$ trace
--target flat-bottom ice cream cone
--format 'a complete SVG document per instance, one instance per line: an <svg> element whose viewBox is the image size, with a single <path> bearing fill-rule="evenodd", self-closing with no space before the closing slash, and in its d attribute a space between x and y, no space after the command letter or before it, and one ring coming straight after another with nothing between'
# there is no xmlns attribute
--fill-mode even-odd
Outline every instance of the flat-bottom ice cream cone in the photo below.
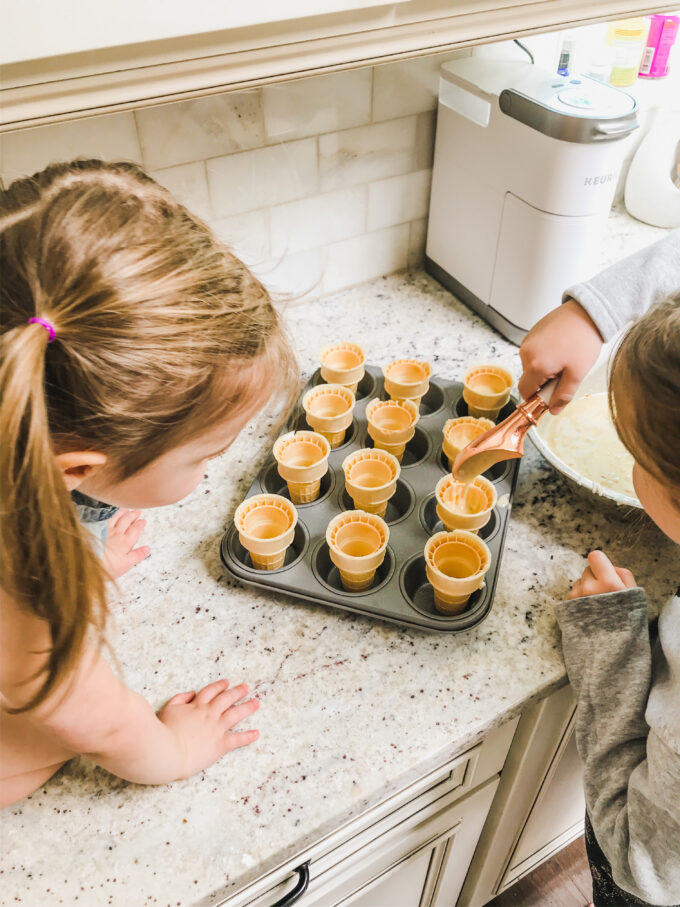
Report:
<svg viewBox="0 0 680 907"><path fill-rule="evenodd" d="M366 409L366 416L368 424L368 433L377 449L382 449L393 455L400 463L407 444L415 435L415 426L419 418L418 408L410 401L380 400L376 399L370 402Z"/></svg>
<svg viewBox="0 0 680 907"><path fill-rule="evenodd" d="M342 464L347 492L353 501L355 508L383 517L385 514L388 502L395 492L400 471L399 461L393 455L383 450L366 448L355 452L346 458Z"/></svg>
<svg viewBox="0 0 680 907"><path fill-rule="evenodd" d="M502 407L508 402L514 378L508 371L500 366L490 365L481 365L469 369L464 379L463 397L468 406L469 415L479 418L486 418L495 422Z"/></svg>
<svg viewBox="0 0 680 907"><path fill-rule="evenodd" d="M443 437L442 448L451 469L456 457L472 440L494 427L494 423L489 419L470 416L452 419L446 422L443 429Z"/></svg>
<svg viewBox="0 0 680 907"><path fill-rule="evenodd" d="M273 454L277 461L278 473L286 481L291 500L296 504L304 504L312 502L319 497L321 479L328 471L328 459L331 447L329 441L319 433L308 431L297 431L282 436L274 443Z"/></svg>
<svg viewBox="0 0 680 907"><path fill-rule="evenodd" d="M485 575L491 564L491 554L485 543L474 534L463 530L455 530L451 532L440 532L432 536L425 545L424 552L427 579L433 587L435 608L445 614L456 614L464 610L467 602L472 593L483 586Z"/></svg>
<svg viewBox="0 0 680 907"><path fill-rule="evenodd" d="M356 394L358 385L365 373L365 355L363 350L359 345L352 343L340 343L324 347L320 352L321 376L324 381L330 384L337 384L345 387Z"/></svg>
<svg viewBox="0 0 680 907"><path fill-rule="evenodd" d="M332 449L338 447L343 443L347 429L352 423L355 400L354 394L344 386L337 384L322 384L311 389L303 396L302 405L306 415L306 421L314 431L324 436L328 441Z"/></svg>
<svg viewBox="0 0 680 907"><path fill-rule="evenodd" d="M432 368L431 364L413 359L398 359L383 367L384 383L385 390L391 399L397 401L410 400L418 410L422 398L428 391Z"/></svg>
<svg viewBox="0 0 680 907"><path fill-rule="evenodd" d="M440 478L435 490L437 515L447 530L460 529L475 533L488 523L497 499L497 493L494 485L481 475L468 485L455 479L450 475Z"/></svg>
<svg viewBox="0 0 680 907"><path fill-rule="evenodd" d="M248 498L240 504L235 513L234 520L241 544L249 552L253 565L258 569L271 571L283 566L287 550L293 540L297 518L297 512L293 504L286 498L279 495L261 494Z"/></svg>
<svg viewBox="0 0 680 907"><path fill-rule="evenodd" d="M328 525L326 535L331 560L338 569L343 587L350 592L364 591L372 586L376 571L383 562L389 537L389 527L379 516L360 510L343 512L332 519Z"/></svg>
<svg viewBox="0 0 680 907"><path fill-rule="evenodd" d="M260 555L250 552L250 556L254 567L259 570L265 570L269 571L277 569L283 566L285 559L287 549L285 549L281 552L273 555Z"/></svg>

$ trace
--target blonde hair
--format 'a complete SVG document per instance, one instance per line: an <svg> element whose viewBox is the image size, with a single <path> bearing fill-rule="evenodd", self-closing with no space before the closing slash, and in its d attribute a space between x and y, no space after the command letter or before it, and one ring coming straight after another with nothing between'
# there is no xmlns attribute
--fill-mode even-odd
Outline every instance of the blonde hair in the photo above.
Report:
<svg viewBox="0 0 680 907"><path fill-rule="evenodd" d="M658 303L633 325L625 335L613 358L610 371L609 400L614 422L620 439L641 467L665 487L676 502L680 505L680 292Z"/></svg>
<svg viewBox="0 0 680 907"><path fill-rule="evenodd" d="M105 452L119 481L136 473L165 451L193 438L247 404L253 394L252 363L265 360L274 386L297 389L297 364L266 289L222 243L164 189L134 164L80 160L50 166L32 177L15 181L0 196L0 258L2 312L0 429L2 433L2 585L20 605L49 624L53 644L46 657L42 687L20 711L40 705L70 673L78 659L91 625L102 640L106 616L105 572L80 524L55 460L55 452L89 449ZM51 344L46 328L27 319L37 316L47 319L57 332Z"/></svg>

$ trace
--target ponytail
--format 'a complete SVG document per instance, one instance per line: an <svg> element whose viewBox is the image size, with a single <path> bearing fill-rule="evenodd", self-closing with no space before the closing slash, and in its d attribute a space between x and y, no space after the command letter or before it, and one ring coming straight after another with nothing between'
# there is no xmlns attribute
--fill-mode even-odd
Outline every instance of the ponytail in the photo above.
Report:
<svg viewBox="0 0 680 907"><path fill-rule="evenodd" d="M48 622L52 644L44 659L42 687L23 709L39 706L73 670L91 629L102 639L106 614L105 573L78 519L54 457L58 453L79 450L104 451L111 481L123 481L174 447L187 443L249 404L254 395L252 363L264 361L271 384L283 393L297 389L297 364L267 290L212 232L134 163L79 160L51 165L29 178L17 180L0 194L1 351L0 394L2 528L2 585L25 611ZM54 343L43 325L28 321L42 316L57 329Z"/></svg>
<svg viewBox="0 0 680 907"><path fill-rule="evenodd" d="M102 567L79 522L61 473L57 467L50 437L44 387L48 333L39 323L8 330L2 338L2 364L0 368L0 429L3 446L0 470L2 505L0 537L3 586L19 605L48 623L52 644L41 670L43 683L33 697L15 712L25 711L43 703L72 670L82 649L89 627L94 626L102 635L106 616L105 577Z"/></svg>

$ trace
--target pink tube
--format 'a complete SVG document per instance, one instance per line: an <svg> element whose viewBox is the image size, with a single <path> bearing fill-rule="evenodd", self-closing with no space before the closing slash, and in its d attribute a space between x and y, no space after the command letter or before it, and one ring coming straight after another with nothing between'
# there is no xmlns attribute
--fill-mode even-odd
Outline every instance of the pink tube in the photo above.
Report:
<svg viewBox="0 0 680 907"><path fill-rule="evenodd" d="M639 72L639 76L646 78L664 78L668 73L668 62L670 51L676 39L680 22L680 17L656 14L649 17L650 25L647 41L647 45L643 54Z"/></svg>

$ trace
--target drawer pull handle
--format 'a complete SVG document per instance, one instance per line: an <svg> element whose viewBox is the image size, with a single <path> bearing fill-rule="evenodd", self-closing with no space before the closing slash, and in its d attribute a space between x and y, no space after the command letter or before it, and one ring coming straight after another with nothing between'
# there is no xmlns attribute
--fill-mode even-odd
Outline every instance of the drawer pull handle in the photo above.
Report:
<svg viewBox="0 0 680 907"><path fill-rule="evenodd" d="M309 869L309 862L306 862L293 871L298 874L298 880L294 888L286 895L281 899L272 904L271 907L289 907L300 899L304 894L308 887L310 878Z"/></svg>

